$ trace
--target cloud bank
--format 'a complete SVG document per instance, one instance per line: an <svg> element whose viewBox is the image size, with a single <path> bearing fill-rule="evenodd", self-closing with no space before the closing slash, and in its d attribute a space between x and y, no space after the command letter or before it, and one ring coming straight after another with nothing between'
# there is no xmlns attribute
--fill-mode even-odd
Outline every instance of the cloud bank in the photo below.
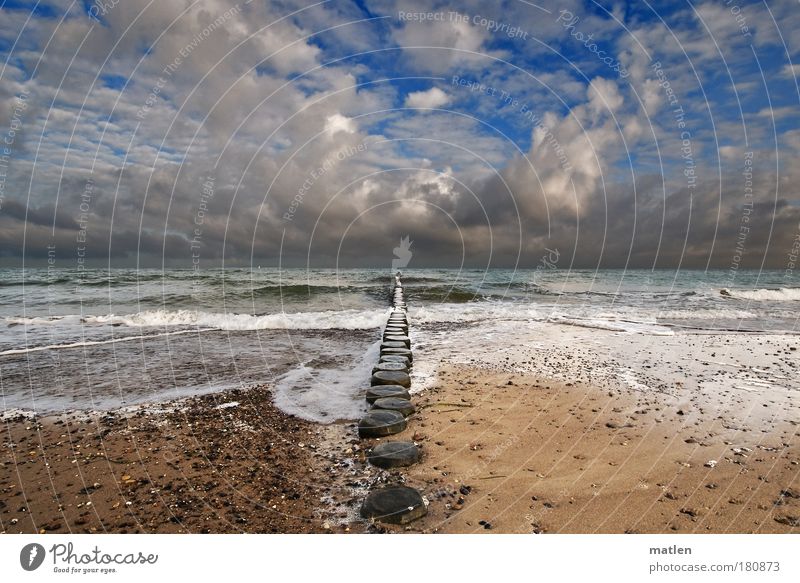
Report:
<svg viewBox="0 0 800 583"><path fill-rule="evenodd" d="M0 8L0 260L6 265L42 265L54 256L59 265L215 267L233 265L385 266L401 236L414 240L414 266L534 267L547 249L558 249L566 267L785 268L800 233L800 93L797 78L800 44L800 13L791 0L741 6L737 14L713 1L656 12L645 6L600 10L573 1L553 6L511 0L492 7L476 1L449 4L432 1L299 4L292 2L232 2L156 3L128 0L106 9L55 1L31 12L31 7Z"/></svg>

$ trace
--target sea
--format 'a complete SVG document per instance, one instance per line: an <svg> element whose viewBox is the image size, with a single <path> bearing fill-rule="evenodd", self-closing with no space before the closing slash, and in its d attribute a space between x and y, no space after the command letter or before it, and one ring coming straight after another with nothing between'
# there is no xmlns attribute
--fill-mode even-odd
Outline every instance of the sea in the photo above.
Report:
<svg viewBox="0 0 800 583"><path fill-rule="evenodd" d="M0 394L3 415L98 411L151 405L206 393L217 393L224 408L224 390L263 384L271 386L277 407L300 417L323 423L357 418L364 411L363 393L378 357L381 331L389 313L393 274L389 269L230 269L221 270L129 269L75 271L46 269L0 269ZM797 335L800 310L800 278L785 271L566 270L549 267L528 270L404 269L402 279L409 308L412 343L425 347L426 341L468 326L478 335L482 326L519 331L530 325L595 329L604 333L653 339L662 336L708 334L750 335ZM415 368L436 371L423 352L415 354ZM467 342L450 350L469 352ZM541 334L537 341L547 343L549 334Z"/></svg>

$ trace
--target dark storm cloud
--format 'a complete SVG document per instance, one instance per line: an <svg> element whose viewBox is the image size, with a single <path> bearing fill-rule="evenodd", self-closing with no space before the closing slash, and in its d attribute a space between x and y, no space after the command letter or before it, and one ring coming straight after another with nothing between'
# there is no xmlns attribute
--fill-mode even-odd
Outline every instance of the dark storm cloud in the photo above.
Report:
<svg viewBox="0 0 800 583"><path fill-rule="evenodd" d="M560 250L561 266L784 267L800 222L798 152L795 95L782 93L775 126L759 104L765 97L755 73L740 56L741 40L710 3L679 16L672 36L661 23L628 14L629 35L609 18L582 12L578 2L559 7L580 15L581 28L594 31L631 74L625 80L614 76L550 15L514 1L494 13L524 28L535 41L511 42L473 21L416 24L398 21L396 2L368 2L369 15L352 5L332 2L318 7L209 0L184 12L188 5L131 1L112 7L100 26L75 7L61 26L55 18L33 17L23 32L23 10L10 10L1 30L6 45L22 31L24 42L9 58L0 81L0 132L11 128L15 100L23 91L30 97L8 157L0 216L0 255L7 264L41 260L53 244L68 267L82 242L86 256L100 264L202 266L241 264L388 265L400 237L414 239L414 265L536 266L547 248ZM707 105L680 45L709 72L720 59L714 40L731 63L744 106L762 113L745 115L751 146L744 146L738 110L710 84ZM692 162L698 182L687 188L681 136L668 96L651 71L649 53L657 54L692 123ZM452 74L484 80L535 104L536 122L490 98L451 86ZM484 2L448 3L403 2L402 10L439 10L489 16ZM771 50L781 38L755 6L750 11L759 50ZM784 71L769 81L777 92L793 87L793 76L778 60L765 64ZM354 52L422 44L435 48L400 49L368 58L344 58ZM745 196L742 160L753 151L752 197ZM797 20L788 2L772 7L787 25ZM426 78L408 86L388 80L402 75ZM714 39L699 24L700 17L714 19ZM784 30L790 52L797 49L796 33ZM332 28L322 38L308 37L322 28ZM452 110L403 109L428 106Z"/></svg>

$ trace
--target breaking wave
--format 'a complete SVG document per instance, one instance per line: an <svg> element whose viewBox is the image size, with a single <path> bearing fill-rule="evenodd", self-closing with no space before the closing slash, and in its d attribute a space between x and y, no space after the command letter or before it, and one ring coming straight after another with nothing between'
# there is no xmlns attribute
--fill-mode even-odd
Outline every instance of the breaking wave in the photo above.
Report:
<svg viewBox="0 0 800 583"><path fill-rule="evenodd" d="M388 309L373 310L352 310L271 314L267 315L257 315L180 310L173 311L161 310L144 311L126 315L79 316L75 315L50 317L22 318L5 318L8 325L46 325L50 324L109 325L135 327L168 327L189 326L220 330L239 331L270 329L296 329L300 330L329 329L366 329L379 328L387 317Z"/></svg>
<svg viewBox="0 0 800 583"><path fill-rule="evenodd" d="M743 299L757 301L800 301L800 288L785 288L763 289L745 290L747 289L732 289L724 288L719 291L721 296L737 299Z"/></svg>

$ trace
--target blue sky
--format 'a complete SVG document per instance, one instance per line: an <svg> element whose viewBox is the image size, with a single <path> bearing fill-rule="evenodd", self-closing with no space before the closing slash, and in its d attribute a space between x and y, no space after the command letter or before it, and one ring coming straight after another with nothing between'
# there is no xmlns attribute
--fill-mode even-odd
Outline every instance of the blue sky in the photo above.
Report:
<svg viewBox="0 0 800 583"><path fill-rule="evenodd" d="M330 1L320 3L204 0L182 5L131 0L105 8L89 2L5 2L0 9L0 131L14 133L2 193L0 262L42 261L49 241L62 249L67 266L74 259L76 223L87 181L93 184L87 250L91 262L191 265L190 239L201 226L204 265L261 263L379 264L401 236L410 235L425 265L450 265L464 257L473 265L535 265L546 248L560 247L580 267L761 267L786 268L800 220L797 167L800 127L800 10L793 0L769 2L532 2ZM198 184L213 176L214 200L198 226Z"/></svg>

